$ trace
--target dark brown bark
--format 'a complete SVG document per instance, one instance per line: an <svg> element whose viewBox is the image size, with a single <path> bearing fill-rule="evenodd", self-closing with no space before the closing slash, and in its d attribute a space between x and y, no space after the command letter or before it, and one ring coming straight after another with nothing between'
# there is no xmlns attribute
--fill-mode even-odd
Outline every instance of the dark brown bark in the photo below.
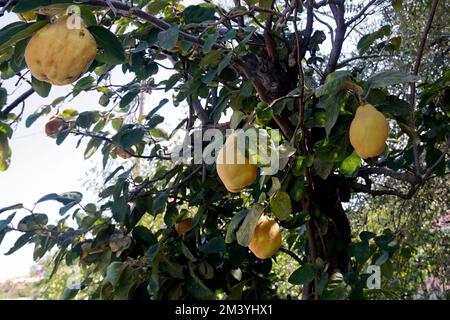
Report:
<svg viewBox="0 0 450 320"><path fill-rule="evenodd" d="M313 193L313 201L319 210L321 215L325 215L329 218L329 222L327 232L322 236L326 246L326 253L323 246L319 246L318 255L325 261L329 262L328 271L330 274L338 269L342 273L349 271L350 258L347 251L349 245L351 241L351 229L349 221L343 208L339 194L339 190L336 178L333 174L326 180L316 177L314 180L315 189Z"/></svg>

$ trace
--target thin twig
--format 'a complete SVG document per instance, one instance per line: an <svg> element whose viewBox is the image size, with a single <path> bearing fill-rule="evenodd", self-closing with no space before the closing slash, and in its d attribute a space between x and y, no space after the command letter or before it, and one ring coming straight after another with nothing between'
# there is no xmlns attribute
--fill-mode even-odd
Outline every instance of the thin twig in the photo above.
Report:
<svg viewBox="0 0 450 320"><path fill-rule="evenodd" d="M445 158L445 157L448 153L450 146L450 136L447 140L447 141L441 156L438 158L434 164L430 166L422 177L423 180L427 179L427 178L433 171Z"/></svg>
<svg viewBox="0 0 450 320"><path fill-rule="evenodd" d="M4 5L0 11L0 16L3 16L6 11L8 8L13 2L13 0L8 0L10 1L7 1L5 5Z"/></svg>
<svg viewBox="0 0 450 320"><path fill-rule="evenodd" d="M347 27L348 26L349 26L363 16L366 12L377 0L371 0L362 10L348 21L345 23Z"/></svg>
<svg viewBox="0 0 450 320"><path fill-rule="evenodd" d="M432 6L427 23L421 37L420 42L419 49L417 54L413 71L413 75L418 75L426 43L427 38L431 28L432 24L436 11L439 0L433 0ZM411 107L410 112L410 123L411 127L415 128L415 116L416 94L416 83L412 81L410 85L411 89L410 102ZM420 162L420 157L418 149L418 141L413 138L412 143L414 158L415 167L417 175L421 175L422 169Z"/></svg>
<svg viewBox="0 0 450 320"><path fill-rule="evenodd" d="M279 250L282 252L286 253L287 254L293 258L295 260L301 265L303 265L304 262L303 262L301 258L296 255L295 253L288 249L283 247L282 246Z"/></svg>

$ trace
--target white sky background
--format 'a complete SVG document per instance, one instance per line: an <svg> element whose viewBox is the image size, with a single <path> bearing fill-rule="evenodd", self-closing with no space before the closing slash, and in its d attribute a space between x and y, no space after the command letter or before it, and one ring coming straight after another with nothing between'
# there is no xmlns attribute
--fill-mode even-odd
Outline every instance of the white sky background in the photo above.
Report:
<svg viewBox="0 0 450 320"><path fill-rule="evenodd" d="M70 86L57 87L53 86L49 97L43 99L35 93L27 100L23 120L19 125L10 142L12 153L11 164L7 172L0 172L0 208L22 202L27 208L32 208L35 201L49 193L60 193L70 191L81 191L84 196L83 203L95 202L97 196L82 188L86 172L95 166L101 166L101 155L99 151L88 161L84 160L83 155L87 139L76 149L78 137L70 136L60 146L56 145L55 140L47 137L44 132L45 123L54 112L37 120L30 128L25 128L25 119L41 106L51 103L55 98L65 95L70 92ZM14 232L9 232L0 246L0 282L12 277L29 274L30 267L34 264L32 257L33 245L28 245L8 257L4 255L15 242L19 234ZM99 93L82 93L71 102L65 102L60 109L73 108L80 112L94 109L105 110L98 105ZM166 118L166 123L176 123L182 116L181 108L185 109L182 105L176 109L168 103L159 113ZM59 205L53 202L44 202L38 206L38 212L48 214L50 222L56 222L60 217L58 213ZM170 95L164 96L162 91L153 91L152 96L147 96L144 112L157 105L162 98L167 97L171 102ZM113 83L124 83L132 79L131 75L122 75L120 65L113 73ZM0 18L0 29L17 20L16 14L7 14ZM28 84L24 83L15 93L8 97L9 104L28 88ZM15 88L16 78L4 82L3 86L11 93ZM349 39L345 45L344 52L350 52L355 49L356 42ZM155 82L166 79L170 76L168 72L161 68ZM325 52L329 52L330 42L328 38L321 48ZM328 37L328 30L320 24L316 22L314 27L325 32ZM28 213L19 211L16 216L15 221ZM194 4L202 1L196 0L188 0L185 4ZM0 219L4 219L10 212L6 212L1 215ZM17 107L16 112L21 109Z"/></svg>

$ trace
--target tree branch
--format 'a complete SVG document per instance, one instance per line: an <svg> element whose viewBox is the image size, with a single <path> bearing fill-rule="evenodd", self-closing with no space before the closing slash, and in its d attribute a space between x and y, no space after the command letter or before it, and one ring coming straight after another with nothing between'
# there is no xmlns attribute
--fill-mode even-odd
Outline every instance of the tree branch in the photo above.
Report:
<svg viewBox="0 0 450 320"><path fill-rule="evenodd" d="M336 69L339 69L344 67L351 62L357 60L364 60L368 59L381 58L392 57L392 55L378 55L377 54L373 55L357 56L349 58L342 61L336 65Z"/></svg>
<svg viewBox="0 0 450 320"><path fill-rule="evenodd" d="M33 88L31 88L25 92L14 101L8 106L3 110L1 110L1 114L2 113L5 115L9 114L9 113L21 103L23 102L30 96L35 92Z"/></svg>
<svg viewBox="0 0 450 320"><path fill-rule="evenodd" d="M379 0L371 0L362 10L348 21L344 24L347 26L349 26L363 16L369 8Z"/></svg>
<svg viewBox="0 0 450 320"><path fill-rule="evenodd" d="M74 135L79 135L86 136L104 141L112 145L116 146L120 148L131 157L145 159L155 159L155 158L163 160L169 160L172 158L159 155L148 155L150 156L140 155L136 154L128 150L124 149L123 149L112 140L112 139L102 135L93 132L78 130L79 129L75 130Z"/></svg>
<svg viewBox="0 0 450 320"><path fill-rule="evenodd" d="M170 29L171 25L165 21L154 16L145 11L138 8L134 6L120 1L114 0L85 0L80 4L86 5L97 6L101 7L116 8L117 14L125 16L129 15L133 15L149 22L153 25L161 30L165 30ZM198 37L183 31L180 31L180 34L185 40L196 44L203 45L204 41ZM10 1L4 0L0 0L0 6L4 7L6 4L13 5L17 3L17 0ZM226 48L217 44L214 44L214 48L219 49L226 49Z"/></svg>
<svg viewBox="0 0 450 320"><path fill-rule="evenodd" d="M444 148L442 155L438 158L434 164L430 166L422 177L423 180L427 179L427 178L440 163L441 161L445 160L445 156L447 155L450 147L450 137L449 137Z"/></svg>
<svg viewBox="0 0 450 320"><path fill-rule="evenodd" d="M261 100L269 104L273 101L272 100L267 93L265 88L259 80L254 76L253 72L244 62L239 60L235 60L235 64L234 65L239 73L244 75L247 79L251 81L257 92ZM294 136L294 132L289 123L286 119L281 117L278 115L274 115L273 118L285 137L289 140Z"/></svg>
<svg viewBox="0 0 450 320"><path fill-rule="evenodd" d="M305 33L302 39L302 44L300 49L299 56L300 60L303 59L306 53L311 37L313 30L314 15L313 8L309 3L308 0L306 4L307 13ZM297 11L297 5L295 11L296 13ZM299 50L298 47L297 50Z"/></svg>
<svg viewBox="0 0 450 320"><path fill-rule="evenodd" d="M413 185L410 190L407 194L399 192L400 191L394 190L386 190L388 189L380 190L373 190L370 186L363 184L355 182L349 185L351 189L357 192L363 192L369 194L373 196L392 195L399 197L403 199L407 200L411 199L417 189L417 185Z"/></svg>
<svg viewBox="0 0 450 320"><path fill-rule="evenodd" d="M3 6L1 10L0 11L0 16L3 16L5 12L8 8L13 2L15 0L7 0L9 1L4 1L7 3L3 5L2 3L2 7Z"/></svg>
<svg viewBox="0 0 450 320"><path fill-rule="evenodd" d="M343 3L336 4L331 4L329 5L335 20L336 21L335 38L326 69L322 78L321 82L324 83L328 75L336 70L337 63L339 59L341 53L347 27L344 17L345 13L345 7Z"/></svg>
<svg viewBox="0 0 450 320"><path fill-rule="evenodd" d="M203 126L204 125L205 125L211 122L211 121L208 114L204 108L202 106L198 98L194 100L191 94L188 98L188 103L193 106L192 107L195 112L195 113L200 120Z"/></svg>
<svg viewBox="0 0 450 320"><path fill-rule="evenodd" d="M301 265L305 264L304 263L295 253L288 249L283 247L282 248L281 246L280 251L285 253L292 257L293 259Z"/></svg>
<svg viewBox="0 0 450 320"><path fill-rule="evenodd" d="M420 42L419 49L417 54L413 71L413 75L418 75L426 43L427 38L434 18L439 0L433 0L432 6L427 23L421 37ZM411 82L410 86L411 90L410 101L411 108L410 113L410 123L411 127L415 128L415 116L416 94L416 86L415 82ZM412 143L416 172L419 176L421 174L422 170L420 162L420 158L418 148L418 142L416 139L412 139Z"/></svg>
<svg viewBox="0 0 450 320"><path fill-rule="evenodd" d="M417 183L418 182L418 178L414 175L410 173L406 172L397 172L384 167L363 167L359 169L358 176L364 177L365 176L373 174L376 174L388 176L397 180L407 182L413 184Z"/></svg>

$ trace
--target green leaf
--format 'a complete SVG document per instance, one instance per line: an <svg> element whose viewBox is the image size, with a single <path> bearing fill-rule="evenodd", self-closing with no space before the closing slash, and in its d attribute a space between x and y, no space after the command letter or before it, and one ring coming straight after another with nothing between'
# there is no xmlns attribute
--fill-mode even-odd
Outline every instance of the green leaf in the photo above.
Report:
<svg viewBox="0 0 450 320"><path fill-rule="evenodd" d="M127 265L122 262L116 261L117 262L112 262L107 268L106 272L106 276L104 280L104 283L109 283L114 287L116 287L119 283L121 276L124 271Z"/></svg>
<svg viewBox="0 0 450 320"><path fill-rule="evenodd" d="M220 75L223 70L230 64L232 57L233 53L231 52L230 52L226 54L220 62L217 68L217 75Z"/></svg>
<svg viewBox="0 0 450 320"><path fill-rule="evenodd" d="M30 11L39 7L43 7L53 5L57 5L61 8L65 8L66 6L59 4L73 4L74 0L18 0L16 5L15 6L13 11L17 13L24 13L28 11ZM79 1L77 2L81 2L83 1Z"/></svg>
<svg viewBox="0 0 450 320"><path fill-rule="evenodd" d="M34 231L42 229L47 223L48 219L47 215L43 214L32 214L25 217L18 223L17 228L18 230L23 232Z"/></svg>
<svg viewBox="0 0 450 320"><path fill-rule="evenodd" d="M92 26L87 29L92 33L97 43L97 44L101 49L97 55L96 60L103 63L115 65L125 63L125 52L123 46L114 33L103 27L99 26Z"/></svg>
<svg viewBox="0 0 450 320"><path fill-rule="evenodd" d="M60 300L70 300L74 298L75 298L79 291L79 289L65 288L60 297Z"/></svg>
<svg viewBox="0 0 450 320"><path fill-rule="evenodd" d="M120 145L123 149L128 149L133 146L139 143L143 138L145 134L144 129L139 127L137 128L133 128L133 125L124 125L119 131L113 138L113 141Z"/></svg>
<svg viewBox="0 0 450 320"><path fill-rule="evenodd" d="M218 32L214 32L214 33L208 35L204 43L203 48L203 53L206 54L211 50L213 46L216 42L219 36L219 34Z"/></svg>
<svg viewBox="0 0 450 320"><path fill-rule="evenodd" d="M340 170L344 175L349 176L353 176L353 175L359 168L361 164L361 158L354 152L350 155L341 163Z"/></svg>
<svg viewBox="0 0 450 320"><path fill-rule="evenodd" d="M7 90L5 88L1 87L0 88L0 110L5 104L6 106L7 100Z"/></svg>
<svg viewBox="0 0 450 320"><path fill-rule="evenodd" d="M158 36L159 45L164 49L171 49L175 47L177 43L179 35L179 30L178 26L173 26L168 29L159 33Z"/></svg>
<svg viewBox="0 0 450 320"><path fill-rule="evenodd" d="M187 277L186 282L186 288L187 290L193 297L198 298L210 298L214 295L212 291L203 283L195 273L194 270L194 264L191 262L189 262L189 277Z"/></svg>
<svg viewBox="0 0 450 320"><path fill-rule="evenodd" d="M146 119L149 120L165 105L169 102L169 100L165 98L161 100L158 105L154 108L147 114Z"/></svg>
<svg viewBox="0 0 450 320"><path fill-rule="evenodd" d="M375 262L375 265L382 265L386 262L387 262L390 256L389 257L389 252L384 250L382 250L382 254L379 256Z"/></svg>
<svg viewBox="0 0 450 320"><path fill-rule="evenodd" d="M25 39L16 43L16 44L14 47L13 62L18 66L22 64L25 56L25 50L28 44L29 40L30 39Z"/></svg>
<svg viewBox="0 0 450 320"><path fill-rule="evenodd" d="M327 135L329 135L332 129L336 123L340 113L341 107L344 101L346 91L348 86L359 88L351 79L351 74L347 71L337 71L328 76L325 84L316 89L316 96L320 98L319 100L318 107L325 110L326 117L325 126Z"/></svg>
<svg viewBox="0 0 450 320"><path fill-rule="evenodd" d="M49 20L41 20L34 23L30 23L16 22L9 25L0 30L0 51L1 51L8 47L11 47L18 42L25 39L30 37L38 30L48 24Z"/></svg>
<svg viewBox="0 0 450 320"><path fill-rule="evenodd" d="M80 9L80 14L83 21L87 28L88 27L89 27L97 25L97 20L95 15L91 9L92 8L90 8L86 6L81 6Z"/></svg>
<svg viewBox="0 0 450 320"><path fill-rule="evenodd" d="M169 91L170 90L182 79L182 75L178 73L175 73L168 79L164 81L165 85L165 92Z"/></svg>
<svg viewBox="0 0 450 320"><path fill-rule="evenodd" d="M0 220L0 244L1 244L7 232L11 231L11 228L10 230L9 225L15 216L16 212L15 212L11 214L4 220ZM8 210L6 209L1 209L4 210Z"/></svg>
<svg viewBox="0 0 450 320"><path fill-rule="evenodd" d="M125 197L118 197L120 198L115 198L113 203L111 206L111 211L114 219L118 222L124 224L127 222L130 212L130 208L128 207L127 200Z"/></svg>
<svg viewBox="0 0 450 320"><path fill-rule="evenodd" d="M404 100L400 99L396 96L392 95L388 95L385 90L379 89L372 89L369 94L367 101L373 105L381 112L386 113L399 120L406 122L409 118L410 107L409 103Z"/></svg>
<svg viewBox="0 0 450 320"><path fill-rule="evenodd" d="M391 34L391 28L389 25L385 25L378 30L370 34L366 35L363 36L359 41L357 45L357 49L359 50L360 55L363 55L375 41Z"/></svg>
<svg viewBox="0 0 450 320"><path fill-rule="evenodd" d="M108 106L108 105L110 101L110 97L109 99L108 95L104 94L99 98L99 104L104 107Z"/></svg>
<svg viewBox="0 0 450 320"><path fill-rule="evenodd" d="M355 257L356 261L361 264L365 262L368 259L369 255L369 245L367 241L361 241L363 242L352 243L349 247L349 251L350 255Z"/></svg>
<svg viewBox="0 0 450 320"><path fill-rule="evenodd" d="M391 0L391 3L395 11L399 12L401 9L403 4L403 0Z"/></svg>
<svg viewBox="0 0 450 320"><path fill-rule="evenodd" d="M86 91L92 88L93 85L96 79L91 76L87 76L77 81L77 82L74 86L74 94L77 94L82 91Z"/></svg>
<svg viewBox="0 0 450 320"><path fill-rule="evenodd" d="M252 239L254 230L258 222L260 217L264 210L264 207L258 204L256 204L249 209L243 222L236 234L237 242L242 246L247 247Z"/></svg>
<svg viewBox="0 0 450 320"><path fill-rule="evenodd" d="M211 21L215 20L215 9L213 5L209 4L201 4L199 5L192 5L187 7L183 12L183 17L185 21L186 24L197 23L201 23L205 21Z"/></svg>
<svg viewBox="0 0 450 320"><path fill-rule="evenodd" d="M152 207L152 209L155 213L163 211L166 206L169 195L169 192L167 191L157 194L159 195L154 199Z"/></svg>
<svg viewBox="0 0 450 320"><path fill-rule="evenodd" d="M290 214L292 213L292 207L291 200L288 193L284 192L279 192L271 199L270 204L270 205L272 212L276 217L283 221L290 220L291 218Z"/></svg>
<svg viewBox="0 0 450 320"><path fill-rule="evenodd" d="M88 143L84 153L84 158L85 160L90 158L98 149L101 145L102 144L102 140L92 138Z"/></svg>
<svg viewBox="0 0 450 320"><path fill-rule="evenodd" d="M38 95L45 98L46 97L49 95L51 88L51 84L46 82L42 81L39 80L34 77L32 77L32 86L36 93L38 93Z"/></svg>
<svg viewBox="0 0 450 320"><path fill-rule="evenodd" d="M418 77L413 75L398 71L384 71L370 77L367 81L369 89L380 88L386 88L394 84L400 84L418 81Z"/></svg>
<svg viewBox="0 0 450 320"><path fill-rule="evenodd" d="M169 0L152 0L146 2L150 2L147 6L146 8L149 13L155 15L159 13L167 6L172 2Z"/></svg>
<svg viewBox="0 0 450 320"><path fill-rule="evenodd" d="M197 260L186 245L182 242L180 244L180 249L183 254L189 261L193 262L197 261Z"/></svg>
<svg viewBox="0 0 450 320"><path fill-rule="evenodd" d="M2 171L6 171L8 168L10 164L11 150L9 146L8 139L7 135L5 133L1 132L0 133L0 172Z"/></svg>
<svg viewBox="0 0 450 320"><path fill-rule="evenodd" d="M198 250L206 254L226 252L226 247L225 242L222 236L218 236L211 239L205 244L199 247L198 246Z"/></svg>
<svg viewBox="0 0 450 320"><path fill-rule="evenodd" d="M341 102L342 103L344 99L344 92L340 91L333 95L328 95L325 99L321 101L321 105L325 106L325 110L326 118L325 127L327 135L329 135L330 134L332 129L336 123L340 113Z"/></svg>
<svg viewBox="0 0 450 320"><path fill-rule="evenodd" d="M120 103L119 107L123 109L124 108L125 108L138 96L139 92L140 91L129 91L131 92L127 92L122 98L120 102Z"/></svg>
<svg viewBox="0 0 450 320"><path fill-rule="evenodd" d="M49 112L50 112L51 108L48 106L45 107L29 115L26 120L25 123L26 128L28 128L40 117Z"/></svg>
<svg viewBox="0 0 450 320"><path fill-rule="evenodd" d="M233 242L236 238L236 231L241 223L243 221L247 214L247 210L245 209L240 211L232 217L232 218L229 225L228 226L225 241L227 243L229 243Z"/></svg>
<svg viewBox="0 0 450 320"><path fill-rule="evenodd" d="M367 231L363 231L359 234L359 238L363 241L368 241L376 236L376 234L372 232Z"/></svg>
<svg viewBox="0 0 450 320"><path fill-rule="evenodd" d="M13 247L10 248L8 252L5 253L5 255L10 255L12 254L30 242L32 237L33 237L33 233L29 232L27 232L19 237L14 244Z"/></svg>
<svg viewBox="0 0 450 320"><path fill-rule="evenodd" d="M305 264L296 270L292 273L288 280L289 283L296 285L303 285L308 283L315 279L315 271L313 265L309 264Z"/></svg>
<svg viewBox="0 0 450 320"><path fill-rule="evenodd" d="M90 127L96 122L98 121L99 116L98 112L94 111L84 111L79 114L77 119L76 124L81 127L84 128L88 129Z"/></svg>
<svg viewBox="0 0 450 320"><path fill-rule="evenodd" d="M331 173L334 167L332 162L325 161L319 158L315 158L313 163L315 171L318 176L324 180L328 179L327 178Z"/></svg>
<svg viewBox="0 0 450 320"><path fill-rule="evenodd" d="M16 212L15 212L11 214L4 220L0 220L0 230L3 230L8 227L8 226L11 222L15 216ZM23 206L21 205L16 205L12 207L8 207L7 209L2 209L2 213L3 212L4 212L3 210L13 210L12 208L17 206L17 209L23 208Z"/></svg>

